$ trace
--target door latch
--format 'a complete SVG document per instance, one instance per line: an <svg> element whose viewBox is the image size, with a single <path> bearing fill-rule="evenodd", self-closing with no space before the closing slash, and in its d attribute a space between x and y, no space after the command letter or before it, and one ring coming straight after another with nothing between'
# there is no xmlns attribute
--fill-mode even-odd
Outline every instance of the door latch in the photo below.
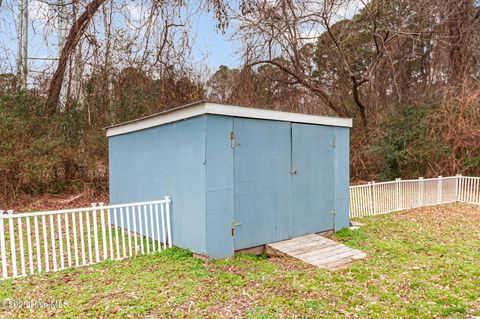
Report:
<svg viewBox="0 0 480 319"><path fill-rule="evenodd" d="M297 173L297 170L291 170L291 174L294 175L298 174Z"/></svg>
<svg viewBox="0 0 480 319"><path fill-rule="evenodd" d="M232 131L230 134L231 148L235 148L235 147L240 145L240 143L238 143L235 139L235 133Z"/></svg>
<svg viewBox="0 0 480 319"><path fill-rule="evenodd" d="M329 145L330 147L335 148L336 148L336 140L334 137L333 140Z"/></svg>

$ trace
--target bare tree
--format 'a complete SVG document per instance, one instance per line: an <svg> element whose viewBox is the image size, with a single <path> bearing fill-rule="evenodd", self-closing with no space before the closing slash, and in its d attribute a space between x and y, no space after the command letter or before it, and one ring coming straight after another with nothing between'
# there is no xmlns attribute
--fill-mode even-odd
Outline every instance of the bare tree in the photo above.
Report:
<svg viewBox="0 0 480 319"><path fill-rule="evenodd" d="M55 111L59 101L59 97L63 82L67 63L88 26L97 11L106 0L92 0L86 7L84 11L74 23L71 28L67 37L59 59L58 65L51 81L46 102L46 112L52 115Z"/></svg>
<svg viewBox="0 0 480 319"><path fill-rule="evenodd" d="M414 98L419 76L423 77L422 88L446 81L440 67L430 68L426 65L437 52L450 52L448 57L435 62L446 66L450 81L457 82L472 70L473 52L471 47L478 25L475 17L478 12L471 0L451 0L444 2L429 0L413 1L409 0L399 1L377 0L368 1L334 0L315 1L307 0L247 0L242 3L241 11L235 14L241 28L237 36L243 41L245 64L249 66L268 64L274 66L289 76L293 85L303 86L323 101L324 106L340 116L353 116L358 112L365 129L369 126L370 117L375 114L375 105L389 96L397 103L404 103L404 97Z"/></svg>
<svg viewBox="0 0 480 319"><path fill-rule="evenodd" d="M66 67L82 38L86 39L88 45L93 47L93 62L90 66L90 71L97 72L102 69L104 73L111 73L110 66L115 65L119 67L118 59L123 56L125 61L130 59L130 63L125 63L122 67L130 67L134 65L138 67L160 75L163 69L169 68L174 65L176 69L182 69L185 64L185 58L191 48L189 41L191 37L188 30L190 16L204 10L199 7L192 12L186 2L178 0L161 1L157 0L142 0L135 3L135 16L132 16L132 4L127 1L117 3L111 2L112 6L107 10L103 10L103 29L96 26L95 17L107 0L93 0L85 6L84 11L71 26L49 87L46 105L47 112L51 114L57 110L61 88L64 80ZM226 15L225 4L220 1L212 0L204 2L207 8L215 11L220 29L226 27ZM119 21L112 28L113 5L116 9L116 20L122 20L126 26L123 30L117 26ZM106 74L106 90L111 92L111 74ZM103 48L104 56L103 61L97 59L100 47ZM97 39L101 33L103 40ZM196 8L195 4L190 7ZM203 7L203 2L199 5Z"/></svg>

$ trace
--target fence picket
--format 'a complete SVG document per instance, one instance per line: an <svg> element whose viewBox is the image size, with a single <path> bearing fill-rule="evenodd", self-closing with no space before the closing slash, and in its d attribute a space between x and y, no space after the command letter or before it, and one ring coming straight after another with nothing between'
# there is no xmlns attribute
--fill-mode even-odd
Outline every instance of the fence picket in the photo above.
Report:
<svg viewBox="0 0 480 319"><path fill-rule="evenodd" d="M125 228L123 212L123 207L121 207L120 210L120 220L122 231L121 229L122 245L122 249L123 257L126 257L126 253L125 236L124 232Z"/></svg>
<svg viewBox="0 0 480 319"><path fill-rule="evenodd" d="M19 217L17 221L18 223L18 235L19 239L20 257L20 261L22 277L26 275L25 258L24 254L23 235L23 230L22 219L20 218Z"/></svg>
<svg viewBox="0 0 480 319"><path fill-rule="evenodd" d="M93 257L91 241L91 231L90 216L90 212L88 211L85 212L86 217L86 221L87 239L87 243L88 259L90 264L94 263L93 262Z"/></svg>
<svg viewBox="0 0 480 319"><path fill-rule="evenodd" d="M114 215L114 219L115 235L115 245L117 257L117 259L120 259L120 254L119 241L119 237L117 212L117 208L114 208L114 212L113 210Z"/></svg>
<svg viewBox="0 0 480 319"><path fill-rule="evenodd" d="M153 214L153 206L151 203L149 206L149 207L150 227L150 238L152 238L152 252L155 252L155 242L154 237L155 239L154 231Z"/></svg>
<svg viewBox="0 0 480 319"><path fill-rule="evenodd" d="M42 270L42 261L41 257L40 240L39 235L38 220L38 216L34 216L34 223L35 241L37 257L37 262L38 272L40 273Z"/></svg>
<svg viewBox="0 0 480 319"><path fill-rule="evenodd" d="M15 245L15 236L13 220L11 217L13 213L12 209L8 211L8 216L10 217L9 222L9 233L10 239L11 257L13 269L12 268L13 276L14 277L18 276L17 271L16 252Z"/></svg>
<svg viewBox="0 0 480 319"><path fill-rule="evenodd" d="M81 247L80 251L81 253L82 265L86 265L86 260L85 247L84 238L83 219L83 213L81 210L79 213L79 219L80 237L80 243Z"/></svg>
<svg viewBox="0 0 480 319"><path fill-rule="evenodd" d="M139 227L140 245L141 250L141 254L145 254L144 247L144 242L143 238L145 234L144 229L142 217L142 210L141 206L138 206ZM145 222L146 224L146 221Z"/></svg>
<svg viewBox="0 0 480 319"><path fill-rule="evenodd" d="M110 257L112 260L114 259L113 246L112 230L112 226L110 213L110 209L106 208L108 224L109 241Z"/></svg>
<svg viewBox="0 0 480 319"><path fill-rule="evenodd" d="M71 253L71 245L70 238L69 223L68 218L69 214L68 213L64 215L65 229L66 235L67 253L67 261L68 267L70 267L72 266Z"/></svg>
<svg viewBox="0 0 480 319"><path fill-rule="evenodd" d="M99 203L100 209L100 219L102 235L102 240L103 256L103 260L105 260L108 258L108 254L106 238L105 220L104 211L104 207L103 209L104 203L102 202Z"/></svg>
<svg viewBox="0 0 480 319"><path fill-rule="evenodd" d="M98 237L97 220L97 211L95 208L92 213L93 215L93 230L95 254L95 262L97 262L97 264L100 260L99 249ZM92 203L92 207L94 208L96 207L96 203Z"/></svg>
<svg viewBox="0 0 480 319"><path fill-rule="evenodd" d="M167 235L169 248L172 248L172 243L170 217L170 205L171 200L169 196L165 196L165 202L169 204L167 205L166 206L166 215L167 231Z"/></svg>
<svg viewBox="0 0 480 319"><path fill-rule="evenodd" d="M79 260L78 249L77 236L76 217L75 218L76 214L74 213L72 213L72 223L74 246L74 252L75 266L79 266Z"/></svg>
<svg viewBox="0 0 480 319"><path fill-rule="evenodd" d="M26 218L27 236L27 243L29 262L29 266L30 274L34 274L33 255L32 240L31 235L31 231L30 218L28 217Z"/></svg>
<svg viewBox="0 0 480 319"><path fill-rule="evenodd" d="M64 261L63 241L62 227L61 222L61 215L59 214L57 215L57 219L58 237L59 247L60 253L59 251L60 265L60 269L64 269L65 268Z"/></svg>
<svg viewBox="0 0 480 319"><path fill-rule="evenodd" d="M144 224L145 228L144 236L146 240L146 249L147 253L150 253L149 233L148 222L147 222L148 220L147 205L143 205L144 220Z"/></svg>
<svg viewBox="0 0 480 319"><path fill-rule="evenodd" d="M159 219L158 204L155 204L155 218L156 222L155 224L156 226L157 242L158 251L161 251L160 231L160 223Z"/></svg>
<svg viewBox="0 0 480 319"><path fill-rule="evenodd" d="M48 246L48 237L46 228L46 217L44 214L42 217L42 228L43 232L44 250L45 270L47 273L50 269L49 261Z"/></svg>
<svg viewBox="0 0 480 319"><path fill-rule="evenodd" d="M130 222L130 212L129 207L126 207L126 214L127 222L128 240L128 246L129 256L132 256L132 243L131 239L132 233Z"/></svg>
<svg viewBox="0 0 480 319"><path fill-rule="evenodd" d="M138 240L137 225L136 220L137 220L135 212L136 212L135 207L134 205L132 208L133 230L134 234L134 239L135 255L139 254L138 253Z"/></svg>
<svg viewBox="0 0 480 319"><path fill-rule="evenodd" d="M56 249L54 227L53 214L48 216L50 217L50 230L51 240L52 256L53 266L53 270L56 271L58 270L57 266Z"/></svg>

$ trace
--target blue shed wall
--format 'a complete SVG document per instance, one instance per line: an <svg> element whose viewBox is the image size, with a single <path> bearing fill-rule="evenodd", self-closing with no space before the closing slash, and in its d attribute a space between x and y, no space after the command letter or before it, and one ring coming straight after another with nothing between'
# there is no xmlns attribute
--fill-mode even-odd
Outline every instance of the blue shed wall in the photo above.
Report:
<svg viewBox="0 0 480 319"><path fill-rule="evenodd" d="M206 253L206 213L206 191L205 140L206 116L200 116L148 129L115 136L109 138L110 203L115 204L163 199L164 194L172 197L171 211L172 239L174 246L188 248L197 253Z"/></svg>
<svg viewBox="0 0 480 319"><path fill-rule="evenodd" d="M335 218L335 232L343 228L350 226L349 211L349 184L350 180L349 169L349 163L350 151L349 149L350 129L342 127L335 127L335 160L335 207L336 211Z"/></svg>

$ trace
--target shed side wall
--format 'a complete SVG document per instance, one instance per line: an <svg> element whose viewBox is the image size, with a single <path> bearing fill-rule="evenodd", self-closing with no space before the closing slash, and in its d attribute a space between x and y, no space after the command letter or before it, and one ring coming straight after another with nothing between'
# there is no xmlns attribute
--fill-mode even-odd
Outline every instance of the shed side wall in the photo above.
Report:
<svg viewBox="0 0 480 319"><path fill-rule="evenodd" d="M336 212L335 217L335 232L343 228L350 226L349 211L349 182L350 178L349 171L349 158L350 154L349 149L349 137L350 132L349 128L344 128L334 127L336 140L335 155L335 208Z"/></svg>
<svg viewBox="0 0 480 319"><path fill-rule="evenodd" d="M206 227L205 214L206 203L205 192L205 180L206 176L205 161L205 132L206 116L200 116L185 120L109 138L110 190L110 200L112 204L154 200L160 199L165 195L170 195L172 199L171 218L173 244L202 254L206 252L205 244L206 240L205 231Z"/></svg>

